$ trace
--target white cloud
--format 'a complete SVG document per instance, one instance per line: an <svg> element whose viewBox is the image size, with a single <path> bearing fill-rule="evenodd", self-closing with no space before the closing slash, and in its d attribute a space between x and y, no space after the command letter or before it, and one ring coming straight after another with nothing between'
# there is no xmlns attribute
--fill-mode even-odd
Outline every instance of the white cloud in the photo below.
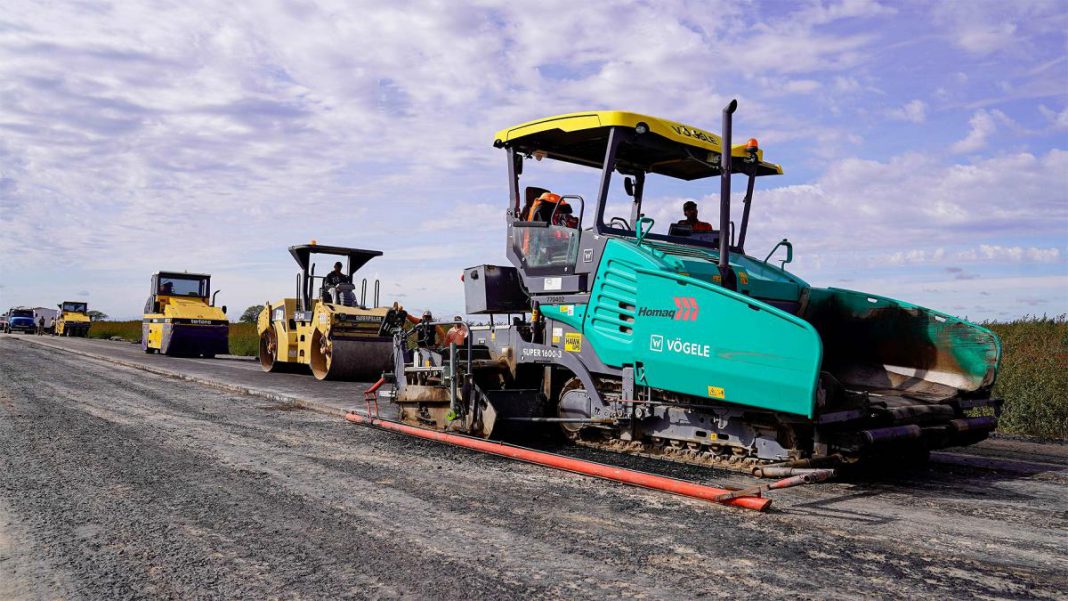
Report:
<svg viewBox="0 0 1068 601"><path fill-rule="evenodd" d="M927 104L920 100L916 99L907 103L902 107L889 111L889 115L893 118L914 123L923 123L926 119L926 114Z"/></svg>
<svg viewBox="0 0 1068 601"><path fill-rule="evenodd" d="M923 249L913 249L905 251L898 251L890 255L881 258L886 264L895 265L918 264L932 262L939 262L945 257L945 251L942 247L933 250Z"/></svg>
<svg viewBox="0 0 1068 601"><path fill-rule="evenodd" d="M934 22L942 26L950 40L955 46L976 57L985 57L999 53L1023 57L1033 50L1035 32L1048 34L1063 40L1063 33L1066 22L1063 3L1049 0L1019 1L1005 2L1001 0L969 0L961 1L940 2L932 4L932 14Z"/></svg>
<svg viewBox="0 0 1068 601"><path fill-rule="evenodd" d="M934 13L937 21L945 25L953 44L969 53L977 55L986 55L1012 47L1018 29L1015 20L1019 13L1012 5L1026 3L997 3L986 0L973 0L966 2L946 2L936 4Z"/></svg>
<svg viewBox="0 0 1068 601"><path fill-rule="evenodd" d="M841 19L856 18L869 18L892 15L896 10L875 0L841 0L837 2L819 2L813 3L803 9L796 15L796 19L811 25L820 25Z"/></svg>
<svg viewBox="0 0 1068 601"><path fill-rule="evenodd" d="M873 265L944 264L949 261L996 259L1056 263L1065 257L1056 245L1063 242L1068 218L1068 151L1054 150L1040 157L1024 153L956 164L938 164L929 155L910 153L883 162L851 159L835 164L813 184L772 188L758 193L753 210L755 248L769 247L785 234L797 241L800 257L819 253L825 263L838 256L841 265L869 262ZM997 242L1006 237L1026 237L1047 244L1016 245Z"/></svg>
<svg viewBox="0 0 1068 601"><path fill-rule="evenodd" d="M961 47L970 52L980 54L987 54L1010 46L1017 29L1014 23L986 23L982 24L970 24L960 28L957 32L956 42Z"/></svg>
<svg viewBox="0 0 1068 601"><path fill-rule="evenodd" d="M989 138L997 129L997 123L994 116L1001 111L989 111L981 109L974 113L969 121L970 131L964 138L954 143L949 149L955 153L969 153L978 151L986 147Z"/></svg>
<svg viewBox="0 0 1068 601"><path fill-rule="evenodd" d="M853 77L838 76L834 78L834 88L837 92L850 93L859 91L862 87L861 83Z"/></svg>
<svg viewBox="0 0 1068 601"><path fill-rule="evenodd" d="M1061 256L1060 249L1055 247L1043 248L1014 246L1010 247L998 245L988 245L984 244L975 249L970 249L956 253L959 259L975 261L980 260L1011 261L1016 262L1027 261L1043 263L1050 263L1058 261Z"/></svg>
<svg viewBox="0 0 1068 601"><path fill-rule="evenodd" d="M814 92L820 88L822 84L818 81L805 79L807 80L792 80L785 83L782 90L793 93L802 93L802 94Z"/></svg>
<svg viewBox="0 0 1068 601"><path fill-rule="evenodd" d="M1052 201L1056 153L1013 154L999 164L942 165L931 155L864 161L849 156L884 157L864 142L878 139L849 101L899 85L879 67L888 47L903 35L883 20L913 9L870 1L804 2L770 11L749 3L689 1L581 4L568 1L448 3L421 1L401 5L333 0L225 5L199 0L176 4L14 1L6 9L0 36L0 272L6 296L91 292L94 303L115 316L137 314L148 274L163 267L213 271L233 307L275 297L292 287L292 269L285 246L310 240L384 249L387 255L371 264L390 280L414 284L408 295L419 304L457 296L456 264L503 260L500 219L504 201L503 156L489 145L495 129L544 115L601 107L638 110L716 128L719 108L740 93L739 136L757 135L800 185L771 192L769 202L795 203L759 226L780 234L804 234L814 264L831 265L855 231L870 236L884 257L917 249L930 258L935 249L906 232L914 226L932 238L956 227L977 228L988 245L1045 249L1050 243L1001 239L984 229L994 222L1018 229L1030 210L1062 215ZM824 222L841 240L826 240L813 223L814 202L821 221L845 220L851 229ZM902 118L924 121L930 107L911 103L900 108ZM1022 203L986 203L986 192ZM883 242L903 237L913 246L906 250ZM950 254L969 244L939 243ZM811 150L834 149L833 160ZM982 146L989 134L965 144Z"/></svg>
<svg viewBox="0 0 1068 601"><path fill-rule="evenodd" d="M1067 107L1059 112L1050 109L1044 105L1040 105L1039 108L1040 113L1044 116L1055 130L1068 130L1068 107Z"/></svg>

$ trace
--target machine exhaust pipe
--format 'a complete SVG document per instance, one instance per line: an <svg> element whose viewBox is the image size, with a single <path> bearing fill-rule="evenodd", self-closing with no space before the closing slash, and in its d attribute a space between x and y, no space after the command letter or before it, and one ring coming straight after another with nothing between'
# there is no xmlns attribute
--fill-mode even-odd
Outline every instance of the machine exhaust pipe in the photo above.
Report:
<svg viewBox="0 0 1068 601"><path fill-rule="evenodd" d="M896 426L862 431L861 434L868 445L875 446L913 440L921 438L923 433L922 429L919 425L911 424L910 425Z"/></svg>
<svg viewBox="0 0 1068 601"><path fill-rule="evenodd" d="M957 434L981 432L989 432L995 429L997 424L997 418L990 416L977 417L956 419L949 421L950 428Z"/></svg>
<svg viewBox="0 0 1068 601"><path fill-rule="evenodd" d="M732 117L737 108L737 100L733 100L723 109L721 146L722 150L720 162L721 176L720 220L719 235L719 260L718 265L722 283L726 287L731 287L729 260L730 204L732 165L731 143L732 137Z"/></svg>
<svg viewBox="0 0 1068 601"><path fill-rule="evenodd" d="M997 427L997 418L990 416L962 418L949 421L950 436L947 446L955 446L975 443L985 439Z"/></svg>

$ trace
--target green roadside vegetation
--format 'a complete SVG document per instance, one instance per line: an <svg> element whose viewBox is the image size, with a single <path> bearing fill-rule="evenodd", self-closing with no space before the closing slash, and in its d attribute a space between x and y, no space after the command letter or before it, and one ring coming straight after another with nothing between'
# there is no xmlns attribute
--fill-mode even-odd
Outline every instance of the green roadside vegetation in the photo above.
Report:
<svg viewBox="0 0 1068 601"><path fill-rule="evenodd" d="M141 321L98 321L91 324L89 338L110 339L114 337L133 343L141 343L142 325ZM230 323L229 328L229 347L232 355L253 356L258 353L258 338L255 323Z"/></svg>
<svg viewBox="0 0 1068 601"><path fill-rule="evenodd" d="M258 353L259 338L257 332L257 328L255 323L231 323L229 331L229 344L230 352L235 355L248 356L256 356Z"/></svg>
<svg viewBox="0 0 1068 601"><path fill-rule="evenodd" d="M1056 317L1028 317L1010 322L982 324L997 334L1001 340L1003 349L1002 362L994 393L1005 401L998 431L1004 433L1021 434L1046 438L1068 439L1068 321L1063 314Z"/></svg>
<svg viewBox="0 0 1068 601"><path fill-rule="evenodd" d="M1003 347L1003 359L994 395L1005 400L1004 410L999 423L999 432L1068 440L1068 322L1065 315L1055 317L1028 317L1010 322L983 323L1000 337ZM92 324L89 335L93 338L110 338L116 336L131 342L141 342L141 321L99 321ZM230 325L230 352L236 355L255 356L259 348L255 323L236 323Z"/></svg>

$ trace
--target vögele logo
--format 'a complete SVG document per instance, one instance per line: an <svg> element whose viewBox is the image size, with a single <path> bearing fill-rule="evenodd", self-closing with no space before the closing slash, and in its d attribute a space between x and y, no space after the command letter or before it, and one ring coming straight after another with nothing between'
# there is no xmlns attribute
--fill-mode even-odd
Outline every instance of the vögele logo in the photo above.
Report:
<svg viewBox="0 0 1068 601"><path fill-rule="evenodd" d="M662 352L664 348L664 339L662 335L651 335L650 340L650 350L657 352Z"/></svg>

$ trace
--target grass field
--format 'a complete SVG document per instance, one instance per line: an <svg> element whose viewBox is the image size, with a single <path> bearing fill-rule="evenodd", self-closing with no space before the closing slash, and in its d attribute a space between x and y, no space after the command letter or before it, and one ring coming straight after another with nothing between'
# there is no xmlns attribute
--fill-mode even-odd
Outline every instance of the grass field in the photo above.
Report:
<svg viewBox="0 0 1068 601"><path fill-rule="evenodd" d="M243 323L231 323L229 330L229 344L230 352L235 355L250 356L254 356L258 354L258 348L259 340L255 324Z"/></svg>
<svg viewBox="0 0 1068 601"><path fill-rule="evenodd" d="M1021 434L1051 438L1068 439L1068 321L1064 314L1057 317L1030 317L1006 323L983 323L1000 337L1003 347L1002 363L995 389L995 395L1005 400L1004 411L999 422L999 432Z"/></svg>
<svg viewBox="0 0 1068 601"><path fill-rule="evenodd" d="M994 395L1005 399L1004 411L999 424L999 432L1053 438L1068 439L1068 320L1062 315L1054 318L1031 317L1005 323L984 323L1000 337L1003 345L1003 359ZM93 322L89 336L95 338L109 338L115 335L132 342L139 342L141 335L141 321L113 322ZM255 326L251 324L230 324L230 350L234 355L256 355L258 343Z"/></svg>

